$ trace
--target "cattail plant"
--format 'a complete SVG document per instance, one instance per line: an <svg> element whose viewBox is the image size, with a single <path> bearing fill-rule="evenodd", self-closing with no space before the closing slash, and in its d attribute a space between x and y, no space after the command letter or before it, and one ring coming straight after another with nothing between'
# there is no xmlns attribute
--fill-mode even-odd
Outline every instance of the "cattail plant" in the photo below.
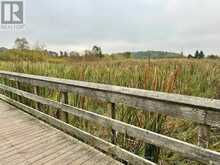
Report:
<svg viewBox="0 0 220 165"><path fill-rule="evenodd" d="M115 60L108 58L100 60L94 59L90 61L85 59L79 59L74 62L74 59L56 58L51 59L49 56L46 60L39 62L33 58L31 61L7 61L5 60L0 62L0 69L5 70L24 73L62 78L108 84L158 91L213 98L220 98L219 86L220 70L220 60L192 60L184 59L142 60L125 59ZM196 140L195 125L192 123L151 112L148 112L123 105L116 105L116 119L152 131L163 134L195 144ZM134 153L157 162L163 159L163 162L169 164L190 164L190 162L185 160L177 154L161 149L153 145L146 144L124 134L117 133L116 144ZM77 93L69 93L69 104L73 106L104 115L110 117L109 103L85 96L78 95ZM74 116L69 115L69 123L104 139L110 141L111 129L102 128L98 125ZM53 90L46 88L39 88L39 95L55 100L59 100L59 91ZM218 151L220 150L220 137L215 129L211 136L214 142L210 144L210 147ZM41 105L41 109L46 113L55 117L58 110ZM34 107L35 103L25 98L21 98L23 103ZM26 85L21 85L22 90L33 92L33 87ZM15 83L5 80L0 81L10 85L16 87ZM9 97L17 98L13 95Z"/></svg>

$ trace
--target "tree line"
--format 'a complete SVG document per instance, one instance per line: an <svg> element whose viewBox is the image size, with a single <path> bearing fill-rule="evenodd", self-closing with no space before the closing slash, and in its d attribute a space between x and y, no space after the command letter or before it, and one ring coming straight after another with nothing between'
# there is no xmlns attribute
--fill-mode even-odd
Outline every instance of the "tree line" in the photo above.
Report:
<svg viewBox="0 0 220 165"><path fill-rule="evenodd" d="M48 55L54 56L69 57L67 56L76 57L82 55L82 56L91 57L97 57L101 58L104 57L104 53L103 55L101 47L94 45L91 50L86 50L82 53L80 54L79 52L73 51L72 50L69 54L67 51L60 51L58 55L58 53L53 51L49 51L46 49L46 45L39 42L36 42L34 46L33 45L33 50L42 51L43 51L47 52ZM24 50L28 50L30 49L30 45L26 38L17 38L14 43L15 43L15 49L22 51Z"/></svg>
<svg viewBox="0 0 220 165"><path fill-rule="evenodd" d="M199 51L197 50L194 55L194 56L190 54L188 56L189 59L193 58L196 59L202 59L206 57L206 58L211 59L218 59L219 57L219 56L211 54L211 55L204 56L206 55L202 52L204 51Z"/></svg>
<svg viewBox="0 0 220 165"><path fill-rule="evenodd" d="M204 55L203 51L200 51L200 52L197 50L194 55L194 56L190 54L189 53L188 58L193 58L200 59L205 58L205 53Z"/></svg>
<svg viewBox="0 0 220 165"><path fill-rule="evenodd" d="M14 43L15 45L15 49L18 50L22 51L25 50L34 50L38 51L43 52L50 56L63 57L86 57L91 58L96 57L100 58L104 57L101 47L94 45L91 50L85 50L84 52L80 53L76 51L66 52L68 51L61 51L58 53L54 51L48 50L47 51L46 46L44 43L36 42L33 46L32 48L31 48L29 43L26 38L22 37L24 38L17 38ZM122 52L124 53L119 53L111 54L112 57L120 57L120 56L124 58L135 58L135 52ZM187 57L190 59L202 59L206 57L203 51L201 50L202 51L197 50L194 55L189 54ZM144 57L143 54L144 53L155 53L149 56L152 58L156 57L157 54L163 53L163 55L169 53L157 51L147 51L145 52L136 52L136 54L140 53L140 57ZM216 55L215 55L207 55L207 58L212 59L216 59L220 57ZM180 53L181 56L177 56L177 54L173 54L175 58L176 57L180 57L184 58L183 53ZM163 57L165 56L159 56L159 58Z"/></svg>

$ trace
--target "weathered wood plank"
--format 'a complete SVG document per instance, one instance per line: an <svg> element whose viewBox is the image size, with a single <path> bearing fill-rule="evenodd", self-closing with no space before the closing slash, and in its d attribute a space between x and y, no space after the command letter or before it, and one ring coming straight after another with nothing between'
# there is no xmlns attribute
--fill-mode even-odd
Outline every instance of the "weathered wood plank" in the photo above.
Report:
<svg viewBox="0 0 220 165"><path fill-rule="evenodd" d="M59 152L59 151L64 149L70 145L69 143L66 143L66 141L63 141L61 144L60 141L57 142L60 142L53 145L53 146L45 151L43 151L37 155L33 157L32 156L29 160L30 164L34 164L41 160L43 161L42 159L45 157L47 157L53 154L54 153Z"/></svg>
<svg viewBox="0 0 220 165"><path fill-rule="evenodd" d="M219 115L220 111L220 101L213 99L208 99L190 96L186 96L175 94L171 94L159 92L136 89L116 86L85 82L54 78L50 77L38 76L26 74L3 71L0 71L0 77L7 78L18 81L23 82L29 83L33 85L36 85L50 88L68 92L76 92L80 94L103 100L114 103L122 103L126 105L143 109L147 111L156 112L176 117L188 119L198 123L220 127L220 119Z"/></svg>
<svg viewBox="0 0 220 165"><path fill-rule="evenodd" d="M118 132L125 133L129 136L134 137L147 143L153 144L161 147L168 148L172 150L180 153L189 158L205 163L208 161L212 161L215 165L220 163L220 153L205 149L202 148L179 140L162 135L143 129L134 126L103 116L90 112L84 110L60 103L47 99L37 96L33 96L33 94L30 95L28 95L30 99L31 98L36 99L36 101L40 101L41 103L49 105L55 108L58 108L63 110L64 111L77 116L98 123L103 126L109 128L111 128L118 131ZM24 97L26 92L20 91L22 92Z"/></svg>
<svg viewBox="0 0 220 165"><path fill-rule="evenodd" d="M206 125L210 125L220 127L220 112L216 111L201 110L197 109L192 109L187 107L183 107L176 105L170 104L170 103L167 105L160 104L160 102L152 102L144 101L143 99L143 103L147 105L144 105L149 108L154 108L162 110L161 112L164 111L164 113L168 112L172 113L171 116L175 116L178 117L182 116L183 118L187 119ZM21 91L11 87L1 84L0 85L0 89L6 90L17 94L22 96L25 95L25 97L30 98L28 97L33 97L33 95L29 93ZM134 98L129 102L133 102L135 98ZM153 103L153 107L152 105L151 103ZM43 101L42 98L41 101ZM140 103L141 105L143 104L141 103ZM174 112L175 110L175 114Z"/></svg>
<svg viewBox="0 0 220 165"><path fill-rule="evenodd" d="M80 157L76 160L74 161L74 165L81 165L85 162L91 159L93 158L91 157L95 157L98 153L95 153L90 150L89 150L84 154L80 156L82 157Z"/></svg>
<svg viewBox="0 0 220 165"><path fill-rule="evenodd" d="M93 157L93 158L89 160L84 162L83 165L96 165L97 164L99 160L103 159L103 155L100 153L94 156ZM104 162L103 163L104 165Z"/></svg>
<svg viewBox="0 0 220 165"><path fill-rule="evenodd" d="M57 118L67 123L69 122L68 119L68 113L64 112L63 111L58 109L57 114ZM59 100L61 103L68 104L68 93L66 92L60 92L60 100Z"/></svg>
<svg viewBox="0 0 220 165"><path fill-rule="evenodd" d="M8 158L15 154L25 152L27 152L31 154L40 154L42 151L42 149L46 150L52 147L56 144L59 144L63 142L63 139L61 138L57 138L58 134L48 134L48 135L44 133L43 135L42 133L40 138L39 136L33 139L31 137L27 139L27 138L23 137L26 141L19 139L18 140L20 141L16 141L17 139L12 139L9 141L11 142L3 145L5 146L1 147L1 151L0 160L1 160L4 158ZM11 147L7 147L8 144L12 146ZM25 156L28 157L28 155ZM26 137L28 136L27 134ZM48 140L49 139L51 140Z"/></svg>
<svg viewBox="0 0 220 165"><path fill-rule="evenodd" d="M62 95L60 105L56 102L21 91L4 85L0 85L0 89L6 88L7 91L15 93L19 96L30 98L30 97L34 100L52 107L59 108L63 110L62 114L70 113L88 120L94 121L108 128L112 128L112 142L115 143L116 137L116 130L123 133L127 131L121 128L125 123L117 123L115 120L109 121L109 119L99 115L86 113L86 111L65 105L65 92L76 92L81 95L89 96L95 98L109 102L115 105L115 103L120 103L152 112L156 112L172 116L187 119L199 123L198 140L198 144L203 147L208 147L208 130L203 126L215 126L220 127L220 100L209 99L173 94L151 91L142 90L109 85L100 84L85 82L38 76L25 74L2 71L0 71L0 77L6 78L20 82L24 82L39 86L60 90L64 95ZM217 152L209 153L210 150L205 151L201 151L200 148L194 153L187 154L184 147L184 151L180 152L184 155L202 162L207 162L207 157L203 158L201 156L205 154L211 156L214 154L214 161L218 162L219 161L216 157ZM157 141L152 141L149 139L156 136L150 133L150 135L141 137L143 141L163 147L164 144ZM177 142L180 146L176 145L176 146L180 147L183 145L187 148L187 152L191 151L191 147L195 147ZM115 111L112 111L112 118L115 118ZM168 139L169 143L177 139ZM159 137L162 141L167 139L163 137ZM174 147L173 150L179 152L177 148ZM130 135L135 138L135 135ZM132 134L131 130L130 134Z"/></svg>
<svg viewBox="0 0 220 165"><path fill-rule="evenodd" d="M64 164L68 163L65 161L72 159L73 156L75 152L77 152L81 147L82 149L82 146L77 144L72 148L72 149L67 152L69 153L66 153L58 157L54 158L54 159L47 162L45 162L45 165L60 164Z"/></svg>
<svg viewBox="0 0 220 165"><path fill-rule="evenodd" d="M70 164L75 164L73 159L71 158L78 154L81 155L86 154L77 149L75 151L75 147L85 148L89 152L94 155L101 154L104 159L106 157L103 153L83 143L48 125L42 122L23 112L18 110L14 107L0 100L0 113L5 115L8 114L8 119L12 118L16 121L19 120L19 122L13 122L7 123L11 125L4 125L6 119L0 115L0 164L21 165L36 164L44 164L49 163L55 158L60 157L58 158L70 156L70 152L72 157L68 157L68 162L64 160L60 163L65 165ZM23 134L17 136L8 136L13 132L8 133L2 130L6 127L10 129L14 127L16 131L15 130L15 135L19 132L19 128ZM20 124L14 125L14 123L19 123L21 119L26 119L27 118L31 119ZM108 160L118 164L117 161L109 157ZM22 130L23 127L29 128L25 130ZM92 159L90 155L85 155L85 158L88 156ZM81 159L80 162L82 162L87 159ZM12 114L19 114L16 116L10 115ZM31 133L29 129L33 128ZM40 111L34 110L38 113Z"/></svg>
<svg viewBox="0 0 220 165"><path fill-rule="evenodd" d="M151 162L129 152L119 147L105 141L101 139L83 131L70 125L52 117L36 110L23 104L11 99L3 95L0 95L0 98L5 101L23 110L28 113L29 113L38 118L46 122L75 137L101 150L111 154L115 156L120 159L124 160L130 163L130 164L149 165L155 165L155 164Z"/></svg>
<svg viewBox="0 0 220 165"><path fill-rule="evenodd" d="M111 117L112 119L116 119L116 107L115 103L111 103L110 106L111 104ZM116 132L113 128L112 131L112 135L111 139L113 144L116 144L116 142L117 138L116 140L117 136Z"/></svg>
<svg viewBox="0 0 220 165"><path fill-rule="evenodd" d="M38 129L34 130L36 129L28 130L24 130L24 131L20 129L21 130L16 130L12 133L7 133L6 131L6 133L1 131L1 135L5 135L2 137L6 138L10 137L11 138L15 137L17 140L18 141L21 137L21 140L25 140L23 139L28 135L32 136L33 139L36 135L38 138L41 134L42 133L47 131L45 130L36 130ZM4 143L0 144L3 145L4 145Z"/></svg>
<svg viewBox="0 0 220 165"><path fill-rule="evenodd" d="M33 88L33 92L35 95L39 95L40 94L40 90L38 86L34 86ZM35 109L42 111L41 110L41 105L39 103L35 102Z"/></svg>
<svg viewBox="0 0 220 165"><path fill-rule="evenodd" d="M200 108L216 109L220 110L220 103L218 100L201 98L197 97L189 96L185 96L176 94L172 94L160 92L144 90L131 88L122 87L118 86L101 84L82 81L78 81L72 80L49 77L34 75L20 73L4 71L0 71L0 76L14 80L19 80L21 81L25 79L30 81L27 83L34 84L34 81L38 81L39 79L39 84L41 84L41 82L47 82L52 84L54 83L59 85L63 85L62 84L71 86L76 87L81 87L85 88L98 90L102 91L119 93L123 94L139 96L144 97L150 99L160 100L163 101L177 103L187 105L191 105Z"/></svg>
<svg viewBox="0 0 220 165"><path fill-rule="evenodd" d="M1 151L0 160L7 159L18 153L21 153L25 151L34 152L32 151L37 152L34 150L39 149L42 153L42 144L46 143L49 140L45 138L50 138L51 136L44 136L33 139L33 142L32 144L32 139L27 139L26 140L26 141L22 143L20 141L18 145L14 145L14 141L11 141L11 142L13 145L13 147L7 148ZM61 139L56 139L56 145L62 143L60 142L64 143L65 141ZM47 147L54 147L55 144L51 143L53 144L49 143ZM27 142L27 140L31 141L29 142ZM57 136L52 136L54 137L56 137Z"/></svg>
<svg viewBox="0 0 220 165"><path fill-rule="evenodd" d="M20 82L17 81L16 84L16 88L19 89L21 88ZM17 96L17 100L20 102L22 102L22 97L21 96Z"/></svg>
<svg viewBox="0 0 220 165"><path fill-rule="evenodd" d="M205 125L198 125L198 146L200 146L204 148L208 148L209 142L209 126Z"/></svg>
<svg viewBox="0 0 220 165"><path fill-rule="evenodd" d="M75 160L81 159L79 158L83 156L82 155L86 154L88 151L88 149L84 147L85 148L80 148L75 154L68 158L70 159L66 160L65 161L66 164L72 164L70 163L77 161ZM60 164L65 163L60 161L61 162L59 162Z"/></svg>

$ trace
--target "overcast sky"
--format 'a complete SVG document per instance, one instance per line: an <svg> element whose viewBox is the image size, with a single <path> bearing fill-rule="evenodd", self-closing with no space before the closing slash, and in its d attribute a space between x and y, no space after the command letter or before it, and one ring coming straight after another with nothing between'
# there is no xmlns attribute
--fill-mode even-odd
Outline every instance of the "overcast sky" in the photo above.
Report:
<svg viewBox="0 0 220 165"><path fill-rule="evenodd" d="M162 50L189 53L194 52L196 49L203 50L207 53L220 53L220 0L25 0L25 9L26 25L25 30L13 32L9 31L0 31L0 46L12 47L16 37L26 37L31 44L37 41L46 43L48 49L59 50L76 50L80 51L84 49L89 49L94 45L101 46L104 52L136 51L141 50Z"/></svg>

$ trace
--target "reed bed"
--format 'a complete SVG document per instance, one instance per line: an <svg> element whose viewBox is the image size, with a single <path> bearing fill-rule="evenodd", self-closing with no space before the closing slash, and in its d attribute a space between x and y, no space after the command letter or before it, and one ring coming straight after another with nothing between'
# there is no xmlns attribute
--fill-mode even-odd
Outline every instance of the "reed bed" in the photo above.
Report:
<svg viewBox="0 0 220 165"><path fill-rule="evenodd" d="M100 83L117 85L136 88L188 95L219 99L220 87L220 60L165 59L148 61L127 59L128 60L121 60L101 59L103 60L87 61L64 60L61 62L33 62L29 61L21 62L15 62L5 61L0 62L0 69L3 70L55 77ZM137 126L195 144L196 144L196 137L197 127L192 122L173 118L159 114L146 112L122 105L116 105L117 112L116 117L117 119ZM126 136L122 134L117 134L117 144L126 149L141 156L157 161L163 164L191 164L195 163L185 159L175 153L149 145ZM109 103L96 100L92 98L82 96L72 93L69 96L69 104L78 107L104 115L110 116L110 107ZM111 131L89 122L73 116L69 116L69 120L71 124L98 136L106 140L110 141L110 137ZM210 148L220 152L220 136L216 128L212 128L210 139ZM59 92L54 90L50 90L46 88L40 88L40 95L45 96L54 100L59 100ZM58 111L41 105L45 112L53 116ZM23 84L21 88L33 93L33 88L29 85ZM33 106L35 103L29 100L23 98L23 103ZM14 86L13 82L5 82Z"/></svg>

